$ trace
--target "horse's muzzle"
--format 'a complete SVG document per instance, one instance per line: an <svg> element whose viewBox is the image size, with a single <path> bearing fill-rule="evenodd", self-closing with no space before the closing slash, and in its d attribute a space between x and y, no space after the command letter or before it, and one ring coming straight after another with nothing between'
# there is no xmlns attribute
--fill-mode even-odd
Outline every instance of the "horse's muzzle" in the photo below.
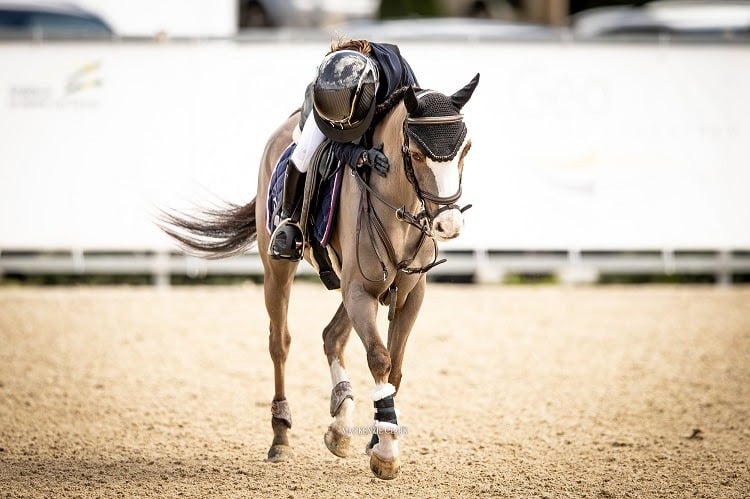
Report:
<svg viewBox="0 0 750 499"><path fill-rule="evenodd" d="M432 220L431 227L431 234L439 242L451 240L459 236L462 229L464 220L462 211L457 205L453 205L448 209L441 210Z"/></svg>

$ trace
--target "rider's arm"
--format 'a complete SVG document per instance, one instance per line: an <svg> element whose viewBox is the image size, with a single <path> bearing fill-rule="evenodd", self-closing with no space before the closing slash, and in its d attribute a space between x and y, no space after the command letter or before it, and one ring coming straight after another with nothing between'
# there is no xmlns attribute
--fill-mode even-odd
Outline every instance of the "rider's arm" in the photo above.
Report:
<svg viewBox="0 0 750 499"><path fill-rule="evenodd" d="M382 145L369 150L357 144L349 143L333 142L332 147L334 154L338 160L356 168L364 166L369 166L377 173L382 176L386 175L389 165L388 158L382 153Z"/></svg>

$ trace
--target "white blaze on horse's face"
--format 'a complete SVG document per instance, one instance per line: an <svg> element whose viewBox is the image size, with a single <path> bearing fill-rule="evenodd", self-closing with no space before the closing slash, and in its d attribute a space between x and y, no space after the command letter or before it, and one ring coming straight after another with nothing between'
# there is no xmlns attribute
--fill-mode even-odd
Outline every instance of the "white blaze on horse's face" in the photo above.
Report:
<svg viewBox="0 0 750 499"><path fill-rule="evenodd" d="M420 154L413 154L412 159L416 156L423 161L425 169L431 173L432 179L425 184L435 186L427 189L440 197L447 198L457 194L461 186L461 180L464 158L471 146L471 139L467 136L461 146L458 153L452 160L444 161L437 161L426 158ZM432 219L430 230L437 241L446 241L458 237L463 227L463 214L458 207L442 211ZM443 206L429 210L433 213Z"/></svg>

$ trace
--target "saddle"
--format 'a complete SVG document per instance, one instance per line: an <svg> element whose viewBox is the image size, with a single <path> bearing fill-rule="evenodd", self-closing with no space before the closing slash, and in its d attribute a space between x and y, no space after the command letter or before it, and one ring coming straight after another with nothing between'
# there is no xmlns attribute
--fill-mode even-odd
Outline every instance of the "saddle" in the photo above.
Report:
<svg viewBox="0 0 750 499"><path fill-rule="evenodd" d="M330 140L326 140L319 147L313 157L306 175L304 192L302 203L297 206L294 216L298 221L303 234L304 245L311 248L311 258L321 280L329 290L340 289L340 283L326 248L330 240L336 217L344 169L333 153ZM285 172L296 144L292 143L282 154L272 174L269 185L266 226L268 233L271 234L275 228L273 214L281 200Z"/></svg>

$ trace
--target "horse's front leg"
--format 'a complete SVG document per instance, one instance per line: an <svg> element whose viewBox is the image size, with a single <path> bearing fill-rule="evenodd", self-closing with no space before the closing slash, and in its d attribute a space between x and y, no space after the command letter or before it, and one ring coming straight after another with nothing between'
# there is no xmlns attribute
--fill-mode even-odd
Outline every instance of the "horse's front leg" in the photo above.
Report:
<svg viewBox="0 0 750 499"><path fill-rule="evenodd" d="M352 427L354 406L352 388L344 364L344 351L352 326L345 307L342 302L333 318L323 331L324 349L329 364L332 386L330 413L334 420L330 425L324 437L325 444L332 453L339 457L349 457L351 450L351 431Z"/></svg>
<svg viewBox="0 0 750 499"><path fill-rule="evenodd" d="M400 466L398 439L398 426L393 396L397 389L388 381L391 369L391 358L377 331L376 320L378 303L375 296L357 285L353 285L343 292L344 303L354 328L360 337L366 350L368 365L375 382L372 398L375 408L375 418L372 439L366 450L370 457L370 467L374 474L380 479L394 479L398 474Z"/></svg>
<svg viewBox="0 0 750 499"><path fill-rule="evenodd" d="M394 385L397 392L399 389L402 377L402 364L407 340L415 322L423 301L426 284L426 276L422 274L415 286L402 300L400 296L394 319L390 322L388 334L388 348L392 364L389 376L389 382Z"/></svg>

